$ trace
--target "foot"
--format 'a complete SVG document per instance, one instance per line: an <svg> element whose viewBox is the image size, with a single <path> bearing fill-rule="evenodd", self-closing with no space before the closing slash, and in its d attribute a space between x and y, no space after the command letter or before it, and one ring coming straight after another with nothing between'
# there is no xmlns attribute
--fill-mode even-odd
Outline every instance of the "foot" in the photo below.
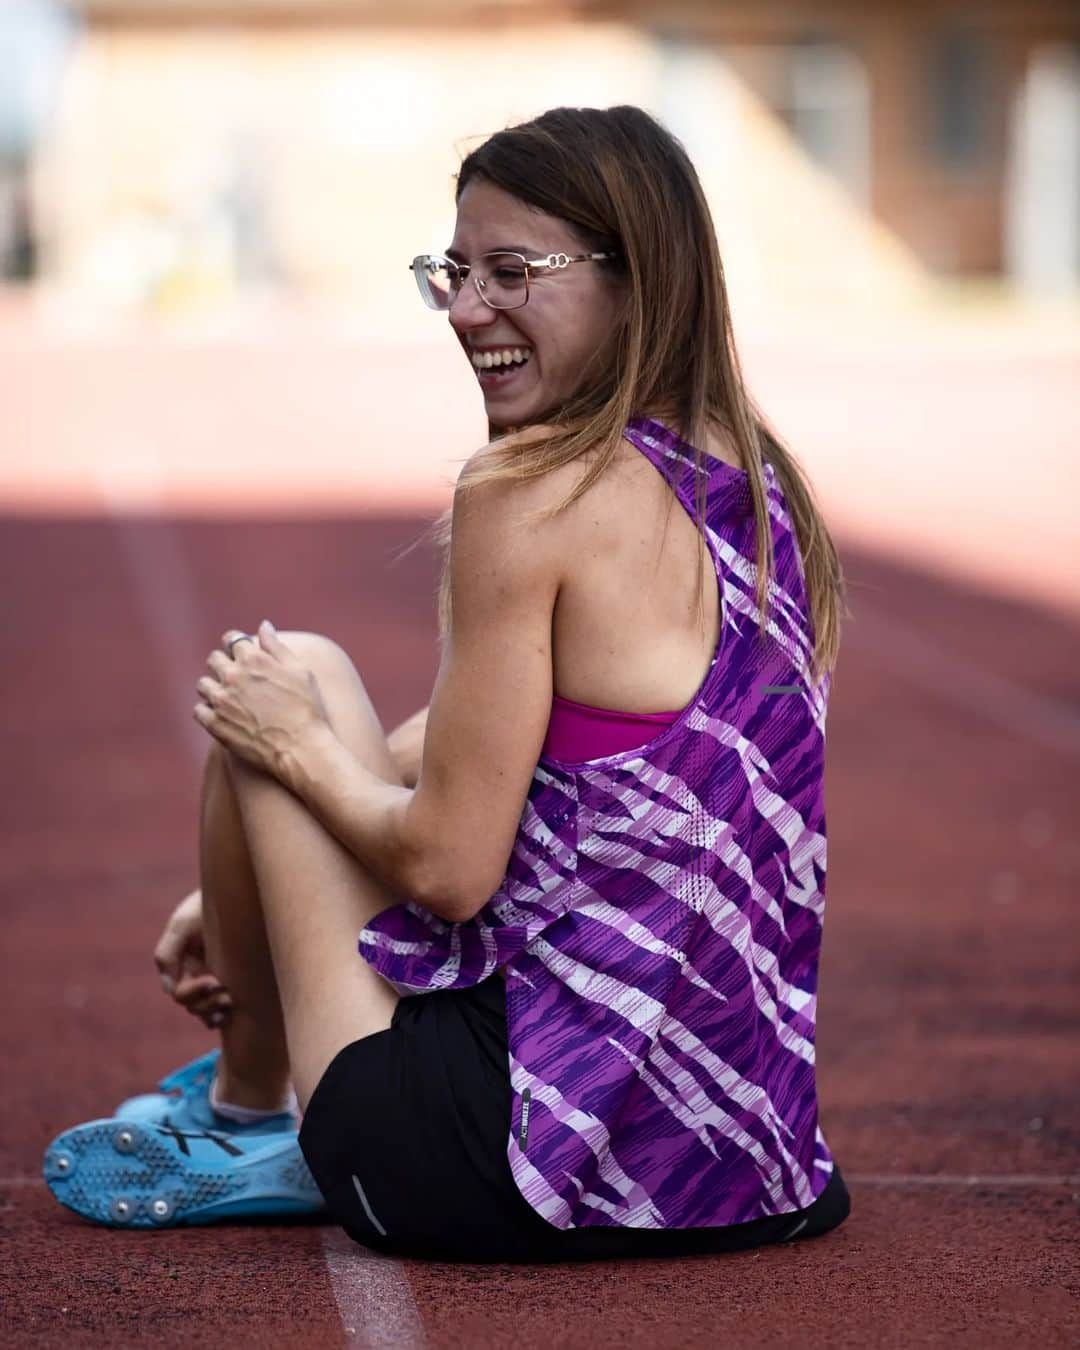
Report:
<svg viewBox="0 0 1080 1350"><path fill-rule="evenodd" d="M258 1136L297 1132L297 1120L291 1109L273 1114L254 1122L241 1124L217 1112L210 1103L209 1095L221 1052L216 1049L176 1070L161 1080L158 1093L145 1094L125 1100L115 1110L115 1117L138 1123L170 1125L181 1130L215 1130L233 1136Z"/></svg>
<svg viewBox="0 0 1080 1350"><path fill-rule="evenodd" d="M321 1213L326 1206L301 1154L296 1133L279 1137L241 1137L216 1130L187 1130L159 1124L112 1119L92 1121L60 1133L46 1151L43 1170L46 1183L61 1205L97 1223L117 1227L150 1228L210 1224L224 1219Z"/></svg>

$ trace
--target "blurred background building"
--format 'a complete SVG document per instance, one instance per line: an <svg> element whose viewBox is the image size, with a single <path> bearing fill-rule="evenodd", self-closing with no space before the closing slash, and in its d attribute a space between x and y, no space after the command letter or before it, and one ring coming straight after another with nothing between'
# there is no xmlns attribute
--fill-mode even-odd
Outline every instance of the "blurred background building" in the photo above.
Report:
<svg viewBox="0 0 1080 1350"><path fill-rule="evenodd" d="M453 177L463 153L495 130L557 105L640 104L683 139L702 179L720 237L743 368L765 413L803 461L835 528L846 538L1080 611L1080 546L1060 485L1075 474L1080 415L1080 8L1060 0L454 0L2 0L0 25L0 505L19 511L349 512L444 506L460 463L487 438L477 384L441 319L421 306L406 264L417 253L446 248L454 228Z"/></svg>
<svg viewBox="0 0 1080 1350"><path fill-rule="evenodd" d="M41 279L111 304L168 309L255 287L282 288L379 310L401 284L406 257L448 241L454 152L505 124L559 103L637 102L660 115L683 139L707 183L735 286L757 297L824 293L875 302L934 277L1000 278L1028 290L1058 292L1080 286L1080 10L1062 0L771 0L491 1L358 0L8 0L1 11L3 188L0 216L0 269L10 281Z"/></svg>

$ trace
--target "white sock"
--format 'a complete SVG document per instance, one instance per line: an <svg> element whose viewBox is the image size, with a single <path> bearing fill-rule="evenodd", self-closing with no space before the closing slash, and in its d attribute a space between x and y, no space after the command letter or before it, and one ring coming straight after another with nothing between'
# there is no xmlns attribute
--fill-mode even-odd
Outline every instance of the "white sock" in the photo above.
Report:
<svg viewBox="0 0 1080 1350"><path fill-rule="evenodd" d="M211 1108L220 1115L239 1124L249 1124L288 1112L295 1114L298 1104L295 1093L291 1088L288 1097L284 1104L274 1109L253 1109L221 1101L218 1095L218 1081L216 1073L210 1085L209 1098Z"/></svg>

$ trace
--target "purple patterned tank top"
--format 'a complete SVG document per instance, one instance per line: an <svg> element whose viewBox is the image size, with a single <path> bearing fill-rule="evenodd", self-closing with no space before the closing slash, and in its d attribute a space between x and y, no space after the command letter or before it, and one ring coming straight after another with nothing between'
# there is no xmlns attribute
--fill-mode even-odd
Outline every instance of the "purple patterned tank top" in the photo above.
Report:
<svg viewBox="0 0 1080 1350"><path fill-rule="evenodd" d="M722 598L720 637L707 676L690 704L651 740L638 748L570 763L542 753L534 773L504 880L482 910L468 923L446 923L412 901L383 910L360 933L360 953L404 995L477 984L507 964L506 1009L513 1110L506 1152L515 1182L526 1201L554 1227L680 1228L730 1225L808 1207L824 1189L834 1164L819 1124L815 1074L815 1010L825 891L824 748L829 675L813 690L807 672L814 639L796 534L773 467L764 465L776 565L766 642L758 638L754 515L746 472L708 457L707 541ZM663 475L694 518L693 449L654 418L631 421L623 434Z"/></svg>

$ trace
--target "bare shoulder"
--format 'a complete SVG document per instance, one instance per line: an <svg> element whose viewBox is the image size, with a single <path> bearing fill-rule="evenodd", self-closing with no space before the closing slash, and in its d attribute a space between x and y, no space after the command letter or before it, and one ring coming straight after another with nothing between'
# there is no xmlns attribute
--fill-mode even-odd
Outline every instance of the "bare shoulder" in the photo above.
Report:
<svg viewBox="0 0 1080 1350"><path fill-rule="evenodd" d="M559 510L583 471L577 462L557 467L535 478L503 478L469 483L467 474L454 493L451 533L451 580L471 588L484 576L503 586L519 585L527 589L539 604L555 600L576 535L573 510Z"/></svg>
<svg viewBox="0 0 1080 1350"><path fill-rule="evenodd" d="M559 511L587 471L592 457L582 456L568 463L555 466L540 475L528 478L507 477L472 483L467 472L463 472L454 496L454 529L461 522L465 529L482 528L494 534L511 535L526 530L533 545L540 546L545 540L557 549L563 547L573 526L575 501L567 510ZM531 426L513 433L514 442L523 447L540 443L554 428ZM479 449L468 463L484 452Z"/></svg>

